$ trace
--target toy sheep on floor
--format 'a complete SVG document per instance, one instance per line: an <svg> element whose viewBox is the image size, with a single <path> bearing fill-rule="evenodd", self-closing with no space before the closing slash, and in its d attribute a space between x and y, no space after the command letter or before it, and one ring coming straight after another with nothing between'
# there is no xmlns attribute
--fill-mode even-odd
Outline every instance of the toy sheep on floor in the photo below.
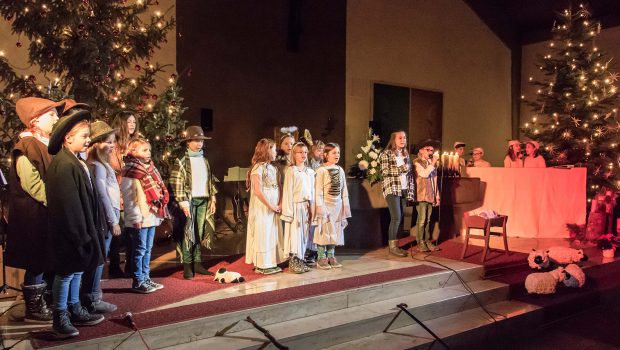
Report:
<svg viewBox="0 0 620 350"><path fill-rule="evenodd" d="M239 273L231 271L229 271L225 268L219 268L214 277L214 281L221 283L240 283L245 281L244 277Z"/></svg>
<svg viewBox="0 0 620 350"><path fill-rule="evenodd" d="M581 287L584 285L586 278L585 274L579 266L575 264L569 264L565 269L566 277L563 282L565 286L574 288Z"/></svg>
<svg viewBox="0 0 620 350"><path fill-rule="evenodd" d="M561 282L565 279L565 275L564 268L560 267L552 271L548 272L531 273L527 276L525 282L525 287L529 294L551 294L555 293L557 283Z"/></svg>
<svg viewBox="0 0 620 350"><path fill-rule="evenodd" d="M547 253L550 260L554 263L561 265L565 265L573 263L576 263L589 260L588 258L584 253L582 249L575 249L567 247L552 247L547 249Z"/></svg>
<svg viewBox="0 0 620 350"><path fill-rule="evenodd" d="M528 260L529 267L533 269L540 270L545 270L550 267L550 263L547 252L543 250L532 249L532 252L529 253Z"/></svg>

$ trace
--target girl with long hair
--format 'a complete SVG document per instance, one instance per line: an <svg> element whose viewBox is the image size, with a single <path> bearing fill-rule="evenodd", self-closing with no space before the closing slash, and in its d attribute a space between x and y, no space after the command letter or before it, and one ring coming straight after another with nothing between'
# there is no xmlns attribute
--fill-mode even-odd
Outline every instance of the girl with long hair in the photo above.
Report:
<svg viewBox="0 0 620 350"><path fill-rule="evenodd" d="M391 219L388 232L389 238L389 253L396 256L402 257L407 256L407 252L398 246L398 230L403 217L403 213L408 201L412 203L415 199L415 174L407 148L407 137L404 131L400 130L392 133L389 141L384 151L380 154L379 159L382 177L382 186L383 194L388 204Z"/></svg>
<svg viewBox="0 0 620 350"><path fill-rule="evenodd" d="M524 168L545 168L546 164L545 160L540 153L539 148L539 143L536 141L526 141L526 157L524 158L523 165Z"/></svg>
<svg viewBox="0 0 620 350"><path fill-rule="evenodd" d="M250 188L250 198L247 231L246 253L245 262L254 265L256 273L265 274L273 274L283 271L277 265L280 259L278 252L278 238L279 227L278 216L281 211L279 203L279 189L276 169L271 163L276 159L276 148L273 140L264 138L257 143L252 160L252 164L247 183Z"/></svg>
<svg viewBox="0 0 620 350"><path fill-rule="evenodd" d="M508 148L506 156L504 160L504 167L511 168L523 168L523 161L521 151L521 142L518 140L511 140L508 144Z"/></svg>

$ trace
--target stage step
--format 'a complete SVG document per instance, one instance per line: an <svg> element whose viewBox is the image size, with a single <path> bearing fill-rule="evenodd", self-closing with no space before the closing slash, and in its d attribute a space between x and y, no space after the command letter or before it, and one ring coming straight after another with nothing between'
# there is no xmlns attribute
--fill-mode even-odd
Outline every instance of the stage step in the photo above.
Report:
<svg viewBox="0 0 620 350"><path fill-rule="evenodd" d="M461 312L475 307L479 305L471 294L461 285L454 285L440 288L347 308L264 326L275 338L291 349L316 349L357 339L362 335L380 334L392 319L398 310L395 306L401 303L406 303L410 312L423 321ZM261 333L252 328L240 331L233 328L225 336L209 338L190 343L175 345L175 349L196 349L214 348L222 350L229 349L257 349L263 347L265 341ZM467 283L483 305L506 300L508 293L507 285L487 280L480 280ZM390 328L401 328L414 322L402 313Z"/></svg>
<svg viewBox="0 0 620 350"><path fill-rule="evenodd" d="M501 339L510 339L516 333L532 333L532 325L541 324L543 316L540 307L516 301L502 301L484 306L491 313L492 317L479 307L425 321L424 324L446 343L452 349L487 349L490 343L503 347L510 344L502 344ZM434 338L418 324L414 324L399 328L391 327L389 331L322 348L324 350L373 350L377 349L388 350L417 349L428 349ZM437 342L432 348L441 349L445 348ZM400 317L407 317L405 314Z"/></svg>

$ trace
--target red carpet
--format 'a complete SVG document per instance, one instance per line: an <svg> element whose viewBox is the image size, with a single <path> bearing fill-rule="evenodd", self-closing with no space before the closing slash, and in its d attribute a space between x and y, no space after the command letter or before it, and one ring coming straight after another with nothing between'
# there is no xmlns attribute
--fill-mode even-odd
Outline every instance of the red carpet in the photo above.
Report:
<svg viewBox="0 0 620 350"><path fill-rule="evenodd" d="M131 293L127 289L117 288L110 288L110 284L121 284L117 280L109 281L103 286L106 299L117 304L120 308L114 315L106 316L106 320L97 326L80 328L80 336L71 340L62 342L43 337L33 340L33 347L40 348L54 346L132 331L119 315L127 311L134 313L134 319L137 325L142 329L230 312L289 301L306 297L324 294L421 275L442 271L441 269L424 265L410 267L339 279L307 285L201 303L163 310L145 313L138 313L157 306L171 303L220 288L230 286L217 284L209 279L209 282L183 280L179 272L169 277L155 279L165 285L165 289L161 290L150 295L142 295ZM248 270L243 270L238 261L231 265L231 270L241 272L249 281L261 277ZM124 288L129 285L125 283Z"/></svg>
<svg viewBox="0 0 620 350"><path fill-rule="evenodd" d="M465 258L461 259L463 244L455 241L445 241L439 245L441 251L426 253L430 256L435 256L455 260L463 261L474 264L483 265L485 270L485 276L505 273L506 270L523 270L524 267L529 270L527 259L528 254L517 252L511 252L507 255L503 250L490 249L487 253L486 261L483 264L481 260L482 258L483 247L470 244L468 246ZM399 240L400 247L405 247L415 241L413 237L407 237ZM415 253L416 248L414 244L413 249Z"/></svg>

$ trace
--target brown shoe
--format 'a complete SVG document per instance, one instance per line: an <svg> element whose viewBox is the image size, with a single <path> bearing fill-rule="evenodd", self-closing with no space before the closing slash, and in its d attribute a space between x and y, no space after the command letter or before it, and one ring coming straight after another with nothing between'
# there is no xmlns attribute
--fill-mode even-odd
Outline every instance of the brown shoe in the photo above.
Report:
<svg viewBox="0 0 620 350"><path fill-rule="evenodd" d="M341 265L337 260L336 257L331 257L327 259L329 264L332 268L340 268L342 267L342 263Z"/></svg>
<svg viewBox="0 0 620 350"><path fill-rule="evenodd" d="M438 246L434 245L430 240L425 242L427 247L430 251L437 251L441 250Z"/></svg>
<svg viewBox="0 0 620 350"><path fill-rule="evenodd" d="M329 263L327 258L320 258L317 263L317 267L318 269L327 270L331 269L332 267Z"/></svg>

